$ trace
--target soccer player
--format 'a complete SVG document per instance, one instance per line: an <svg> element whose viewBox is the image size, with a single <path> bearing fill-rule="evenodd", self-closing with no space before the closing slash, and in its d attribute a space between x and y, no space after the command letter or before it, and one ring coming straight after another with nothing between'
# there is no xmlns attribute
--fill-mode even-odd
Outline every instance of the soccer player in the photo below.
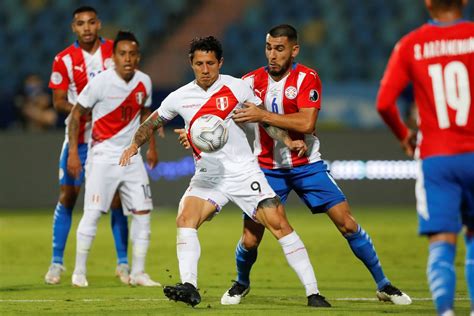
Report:
<svg viewBox="0 0 474 316"><path fill-rule="evenodd" d="M432 20L402 38L395 46L382 79L377 99L377 110L396 136L405 152L411 157L415 156L419 163L419 172L416 185L417 208L419 224L419 234L428 236L429 244L429 257L427 265L427 275L434 303L439 315L454 315L453 310L456 278L454 263L457 237L464 223L466 230L464 236L466 245L465 274L471 301L471 315L474 315L474 110L473 102L474 94L474 23L462 19L462 10L467 1L459 0L424 0ZM396 105L397 98L410 81L414 88L415 102L418 108L418 137L402 120Z"/></svg>
<svg viewBox="0 0 474 316"><path fill-rule="evenodd" d="M380 300L402 305L411 304L411 299L392 284L384 273L370 236L356 221L352 215L345 196L331 176L326 164L321 159L319 148L319 140L315 135L315 127L321 104L321 84L318 72L294 61L300 50L297 39L297 30L289 25L279 25L271 29L267 34L265 51L268 62L267 66L255 70L244 76L245 80L263 101L263 108L249 104L235 111L234 120L239 123L258 122L254 146L254 152L269 184L285 203L290 192L294 190L313 214L326 213L347 241L354 254L362 261L370 272L377 286L377 296ZM243 234L236 248L237 279L221 299L221 304L239 304L241 300L250 290L250 271L257 258L257 248L263 237L264 227L244 215L244 225ZM267 124L288 130L291 139L304 140L310 150L302 158L273 141L261 124Z"/></svg>
<svg viewBox="0 0 474 316"><path fill-rule="evenodd" d="M87 6L83 6L76 9L73 13L72 29L77 37L76 41L56 56L53 63L49 86L53 91L53 104L57 111L68 114L66 125L68 125L70 118L69 114L79 95L91 78L104 70L113 66L113 62L111 58L113 42L97 36L101 27L101 23L94 8ZM53 226L53 247L52 262L45 277L45 283L50 284L59 284L61 273L65 270L63 256L72 220L72 213L84 179L84 173L80 174L78 178L71 177L67 171L67 165L69 147L66 126L66 135L60 156L59 167L60 196L54 213ZM116 273L124 283L128 283L129 274L127 253L128 239L128 225L127 218L123 213L120 201L117 197L112 205L111 223L118 260ZM84 115L80 120L80 129L78 143L78 150L82 165L86 162L88 144L90 136L90 117Z"/></svg>
<svg viewBox="0 0 474 316"><path fill-rule="evenodd" d="M151 96L151 78L137 69L140 57L139 44L133 33L120 31L114 41L113 50L113 58L116 68L103 71L91 80L78 97L77 104L73 107L68 128L69 136L69 156L67 164L68 172L74 177L78 177L83 169L78 150L80 119L92 111L92 140L86 167L85 196L84 212L77 230L76 264L72 277L72 285L80 287L88 287L86 275L86 262L91 245L96 233L98 221L102 213L107 211L114 197L114 193L118 190L122 202L128 214L132 215L131 226L131 238L133 247L132 266L130 277L130 285L153 286L161 286L152 280L144 271L145 260L150 238L150 212L153 207L149 182L141 156L136 156L126 168L120 167L117 163L123 150L127 147L129 140L141 122L150 114ZM154 138L152 137L148 151L157 159Z"/></svg>
<svg viewBox="0 0 474 316"><path fill-rule="evenodd" d="M159 108L140 126L129 147L123 154L120 160L120 165L127 166L133 155L137 154L138 148L148 140L155 129L178 115L183 118L188 132L196 119L205 114L217 115L224 120L228 130L228 141L220 151L209 153L201 152L193 145L196 170L188 188L180 201L177 219L177 252L181 281L175 286L168 286L164 288L165 295L172 300L185 302L193 306L199 304L201 298L197 288L197 271L200 254L200 246L197 230L203 222L219 212L229 200L234 202L253 220L259 222L271 231L278 240L289 264L295 271L305 288L309 306L318 307L329 307L330 305L319 292L314 272L304 245L288 222L278 197L271 188L260 170L242 129L231 118L232 112L245 102L262 103L245 82L230 76L218 74L223 62L221 43L215 38L211 36L203 38L196 38L191 43L189 53L190 62L195 76L195 80L173 92L164 100ZM307 149L303 141L292 141L285 131L268 126L267 129L272 136L301 154Z"/></svg>

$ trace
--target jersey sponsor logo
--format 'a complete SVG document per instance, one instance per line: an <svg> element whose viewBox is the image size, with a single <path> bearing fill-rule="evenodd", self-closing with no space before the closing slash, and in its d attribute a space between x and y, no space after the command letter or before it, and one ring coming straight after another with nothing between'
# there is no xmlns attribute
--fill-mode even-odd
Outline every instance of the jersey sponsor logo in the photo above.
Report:
<svg viewBox="0 0 474 316"><path fill-rule="evenodd" d="M296 98L297 94L297 90L296 87L292 86L290 86L285 89L285 94L286 98L291 99L291 100Z"/></svg>
<svg viewBox="0 0 474 316"><path fill-rule="evenodd" d="M53 72L51 75L51 82L56 85L58 85L62 82L63 78L61 74L58 72Z"/></svg>
<svg viewBox="0 0 474 316"><path fill-rule="evenodd" d="M136 92L135 95L136 102L140 105L143 105L144 99L144 92Z"/></svg>
<svg viewBox="0 0 474 316"><path fill-rule="evenodd" d="M254 90L255 94L260 98L262 98L262 96L263 90L255 89Z"/></svg>
<svg viewBox="0 0 474 316"><path fill-rule="evenodd" d="M309 93L309 100L313 102L317 102L319 98L319 94L317 90L313 89L311 89Z"/></svg>
<svg viewBox="0 0 474 316"><path fill-rule="evenodd" d="M112 59L110 58L106 58L104 61L104 65L105 69L108 69L114 66L114 63Z"/></svg>
<svg viewBox="0 0 474 316"><path fill-rule="evenodd" d="M228 99L228 97L218 97L220 98L216 98L216 106L219 110L223 111L226 110L229 104Z"/></svg>

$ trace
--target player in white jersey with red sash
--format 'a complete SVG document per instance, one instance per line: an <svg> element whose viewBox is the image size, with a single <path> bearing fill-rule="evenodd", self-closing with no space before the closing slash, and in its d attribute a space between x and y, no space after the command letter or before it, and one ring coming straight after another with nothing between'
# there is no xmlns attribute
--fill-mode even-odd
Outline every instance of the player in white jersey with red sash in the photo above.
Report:
<svg viewBox="0 0 474 316"><path fill-rule="evenodd" d="M308 305L315 307L329 307L330 305L319 293L315 276L305 247L286 219L283 207L279 204L279 199L269 185L260 169L248 143L244 132L232 119L232 113L246 102L262 103L244 81L228 76L218 74L223 62L221 45L218 40L211 36L193 40L189 52L190 61L196 80L182 87L169 95L147 121L142 124L135 135L129 148L123 153L120 164L127 166L139 147L147 141L157 127L179 115L184 119L188 131L197 117L207 114L217 115L223 119L228 129L228 141L219 151L208 153L199 152L193 145L196 164L196 172L181 200L177 218L177 252L181 281L175 286L168 286L164 288L165 295L172 300L184 302L193 306L201 301L200 295L197 289L197 272L200 249L197 230L203 222L219 212L226 203L231 201L238 205L250 218L265 225L279 241L290 265L297 273L305 288L308 299ZM269 133L280 141L284 141L294 150L305 152L306 147L302 141L293 142L283 130L268 127Z"/></svg>
<svg viewBox="0 0 474 316"><path fill-rule="evenodd" d="M159 286L160 284L151 280L144 270L145 260L150 238L150 212L153 207L148 177L141 156L135 156L127 167L123 168L118 165L119 158L141 121L149 116L152 90L149 76L136 69L139 61L139 44L132 32L119 32L114 42L113 53L115 68L104 71L91 80L78 97L77 103L72 110L69 125L69 148L68 171L73 177L77 177L83 169L79 157L78 150L80 123L80 118L92 110L92 138L86 166L85 200L84 213L77 230L76 263L72 278L72 285L80 287L88 287L86 263L91 244L96 234L98 220L102 213L106 213L117 190L119 194L126 214L131 214L131 239L133 247L132 266L130 277L130 285ZM155 162L157 156L153 137L148 152L154 152Z"/></svg>
<svg viewBox="0 0 474 316"><path fill-rule="evenodd" d="M237 110L233 120L240 123L255 122L273 125L287 130L292 139L305 141L309 149L305 156L301 157L283 147L269 136L261 125L257 125L254 152L269 183L284 203L293 189L313 214L326 213L347 240L353 252L366 266L372 275L377 287L377 295L380 300L391 301L396 304L410 304L412 299L392 285L384 273L369 235L365 232L352 216L346 198L331 176L326 165L321 159L319 151L319 141L315 134L315 126L321 105L321 82L316 71L293 61L299 53L299 46L297 40L297 32L291 25L280 25L271 29L266 37L266 56L268 60L268 66L257 69L244 76L244 80L249 83L257 95L264 99L264 109L249 104L245 109ZM263 236L264 228L244 215L244 233L236 247L237 279L221 299L221 304L239 304L242 297L248 293L250 288L250 271L257 257L257 248Z"/></svg>
<svg viewBox="0 0 474 316"><path fill-rule="evenodd" d="M57 110L68 115L66 126L69 121L69 114L79 95L91 78L106 69L113 67L112 55L113 41L98 37L101 24L95 9L84 5L73 12L72 28L77 37L76 41L56 56L53 63L49 86L53 91L53 103ZM66 135L60 156L59 169L60 197L55 210L53 222L53 249L52 262L45 277L45 282L49 284L59 284L61 274L65 269L63 265L64 252L72 220L72 212L79 194L80 188L84 180L84 173L75 179L67 173L67 164L69 147L66 127ZM128 235L128 226L127 219L124 215L118 198L113 204L112 208L111 221L118 261L117 272L123 282L128 282L128 259L127 255ZM78 147L79 155L82 165L85 164L90 136L90 116L81 116L78 139Z"/></svg>

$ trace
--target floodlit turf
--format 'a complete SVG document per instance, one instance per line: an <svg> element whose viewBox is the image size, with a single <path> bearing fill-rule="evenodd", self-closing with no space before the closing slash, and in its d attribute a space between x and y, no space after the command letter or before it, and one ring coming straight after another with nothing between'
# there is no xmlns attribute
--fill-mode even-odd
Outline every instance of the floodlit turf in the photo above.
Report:
<svg viewBox="0 0 474 316"><path fill-rule="evenodd" d="M199 268L199 286L203 301L194 309L183 304L167 301L160 288L134 288L123 285L114 277L115 255L108 215L102 217L89 259L88 270L89 288L79 289L71 287L70 279L74 264L75 234L80 212L76 212L66 252L66 272L59 286L44 285L43 278L49 264L50 256L52 210L25 211L21 210L0 210L0 315L21 313L38 314L136 314L177 315L183 314L220 315L295 315L315 313L322 315L420 315L434 314L425 276L427 241L416 234L416 217L413 210L388 208L354 209L355 216L369 234L374 242L385 271L392 282L414 298L412 306L396 306L375 301L375 287L371 277L365 268L352 254L346 242L325 215L312 215L305 210L289 209L288 214L290 221L304 241L316 270L320 290L334 306L330 309L316 310L306 307L304 291L293 271L289 268L277 242L267 233L260 248L259 257L252 274L252 290L239 306L220 306L220 298L235 276L234 269L234 249L241 232L241 217L237 209L228 207L211 222L203 224L199 233L202 251ZM157 210L152 216L152 240L147 263L147 271L153 279L166 285L180 282L175 249L175 212L171 210ZM461 241L456 263L458 280L456 310L461 315L468 315L469 307L463 269L464 248Z"/></svg>

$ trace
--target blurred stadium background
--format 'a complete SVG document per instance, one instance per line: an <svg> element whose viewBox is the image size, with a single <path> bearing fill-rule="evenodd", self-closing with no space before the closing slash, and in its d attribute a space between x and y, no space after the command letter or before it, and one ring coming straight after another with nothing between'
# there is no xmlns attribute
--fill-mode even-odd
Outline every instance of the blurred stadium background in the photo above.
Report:
<svg viewBox="0 0 474 316"><path fill-rule="evenodd" d="M30 74L37 74L43 82L43 90L48 93L47 85L53 57L75 39L70 27L72 10L81 5L92 5L98 10L103 26L101 34L112 39L118 29L130 29L136 33L141 42L142 52L141 68L152 77L154 85L154 107L158 106L161 100L170 92L193 78L187 62L187 46L192 37L213 34L223 41L225 61L222 72L238 76L265 64L264 39L266 32L271 26L281 23L291 23L298 29L302 48L298 61L317 69L323 81L323 105L318 124L318 132L321 138L323 158L333 162L332 171L353 204L409 204L415 202L413 193L415 165L409 162L398 149L394 138L383 125L374 108L376 92L386 62L397 39L428 19L422 0L291 0L148 0L125 1L121 0L60 1L56 0L0 0L0 46L4 55L0 59L0 143L3 154L0 159L0 207L53 207L57 197L57 159L63 136L63 117L59 116L53 127L40 130L30 130L22 113L22 98L24 78ZM166 140L160 140L161 165L153 172L156 205L175 205L192 172L191 156L177 145L173 134L169 131ZM410 88L400 102L401 111L408 117L412 104L411 92ZM470 1L465 13L471 20L474 15L474 1Z"/></svg>

